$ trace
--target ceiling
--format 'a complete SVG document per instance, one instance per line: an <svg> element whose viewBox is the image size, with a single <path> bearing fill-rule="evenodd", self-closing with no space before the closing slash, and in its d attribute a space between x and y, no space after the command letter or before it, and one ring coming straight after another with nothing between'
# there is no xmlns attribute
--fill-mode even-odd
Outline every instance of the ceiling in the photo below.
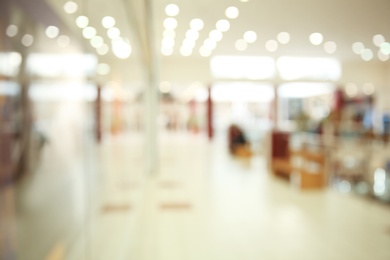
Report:
<svg viewBox="0 0 390 260"><path fill-rule="evenodd" d="M248 0L244 2L237 0L199 0L195 1L183 0L153 0L153 17L148 12L147 4L150 0L73 0L78 6L78 10L74 14L69 14L64 11L64 5L68 0L45 0L52 9L59 19L89 51L94 52L94 48L90 47L88 42L81 37L81 29L77 28L75 22L76 16L83 15L89 17L90 25L96 28L98 34L108 43L107 30L102 26L101 21L104 16L114 16L122 37L127 38L133 48L132 57L136 58L140 54L148 55L150 40L154 44L161 59L178 59L191 61L193 59L209 59L209 57L202 57L199 53L199 48L212 30L216 28L217 21L224 18L230 22L230 29L223 33L223 38L217 44L210 57L214 55L253 55L278 57L287 55L296 56L307 56L334 57L344 61L355 61L364 62L361 57L353 52L352 47L353 43L358 41L373 52L373 57L369 62L380 62L377 56L379 48L373 44L373 35L382 34L388 43L390 39L390 0L329 0L325 1L303 0ZM168 56L161 55L160 51L164 28L163 23L168 16L165 12L165 7L169 4L175 4L181 9L176 17L178 24L175 30L175 43L172 55ZM179 49L187 30L190 28L190 21L195 18L203 19L204 28L199 31L200 35L190 56L181 56ZM246 50L238 51L235 46L236 41L243 38L243 34L249 30L257 33L257 41L248 44ZM288 32L291 40L286 44L278 43L277 49L271 52L265 47L268 41L278 42L277 36L281 32ZM308 37L315 32L321 33L324 41L318 45L311 44ZM239 11L238 17L234 19L227 18L224 11L231 6L237 7ZM109 63L122 62L110 52L108 54L100 56L99 60ZM327 53L324 48L324 44L329 41L334 42L338 48L332 53ZM21 2L41 2L44 0L17 0ZM149 29L153 27L154 34L149 34ZM42 14L41 19L45 20L46 16ZM45 21L48 25L54 21Z"/></svg>

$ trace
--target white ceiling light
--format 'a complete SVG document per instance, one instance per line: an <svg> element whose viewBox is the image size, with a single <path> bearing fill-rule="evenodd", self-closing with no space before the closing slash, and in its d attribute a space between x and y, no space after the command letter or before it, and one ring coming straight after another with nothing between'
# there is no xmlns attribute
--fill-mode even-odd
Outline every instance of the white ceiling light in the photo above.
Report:
<svg viewBox="0 0 390 260"><path fill-rule="evenodd" d="M48 26L45 31L45 33L47 37L52 39L57 37L59 35L59 31L58 27L54 26Z"/></svg>
<svg viewBox="0 0 390 260"><path fill-rule="evenodd" d="M385 41L385 39L383 35L379 34L375 35L373 37L373 43L378 47L380 47L382 43L383 44Z"/></svg>
<svg viewBox="0 0 390 260"><path fill-rule="evenodd" d="M21 42L25 47L28 47L32 45L34 41L34 40L33 36L29 34L26 34L22 37Z"/></svg>
<svg viewBox="0 0 390 260"><path fill-rule="evenodd" d="M132 49L130 45L121 39L115 39L117 40L112 40L112 50L115 56L116 56L121 59L125 59L129 57L130 57L131 53L132 53Z"/></svg>
<svg viewBox="0 0 390 260"><path fill-rule="evenodd" d="M358 89L356 85L357 84L351 83L347 83L345 87L345 93L346 93L348 97L355 97L358 93Z"/></svg>
<svg viewBox="0 0 390 260"><path fill-rule="evenodd" d="M218 41L222 40L223 36L222 32L218 30L212 30L209 34L210 39L211 39L216 42L220 42Z"/></svg>
<svg viewBox="0 0 390 260"><path fill-rule="evenodd" d="M99 48L100 46L104 44L104 41L102 37L100 36L94 36L90 41L91 45L95 48Z"/></svg>
<svg viewBox="0 0 390 260"><path fill-rule="evenodd" d="M172 87L170 83L171 82L165 81L163 82L161 82L159 86L159 90L163 93L169 93L171 91Z"/></svg>
<svg viewBox="0 0 390 260"><path fill-rule="evenodd" d="M195 46L195 41L194 41L190 39L187 38L183 40L183 44L182 46L187 49L193 49Z"/></svg>
<svg viewBox="0 0 390 260"><path fill-rule="evenodd" d="M323 35L320 33L312 33L309 37L310 42L314 45L320 45L323 41Z"/></svg>
<svg viewBox="0 0 390 260"><path fill-rule="evenodd" d="M200 55L203 57L208 57L210 56L212 51L206 47L204 46L202 46L199 51Z"/></svg>
<svg viewBox="0 0 390 260"><path fill-rule="evenodd" d="M257 36L256 32L252 31L249 31L245 32L243 37L245 41L249 43L253 43L257 40Z"/></svg>
<svg viewBox="0 0 390 260"><path fill-rule="evenodd" d="M242 2L249 2L249 0L239 0Z"/></svg>
<svg viewBox="0 0 390 260"><path fill-rule="evenodd" d="M266 49L270 52L275 52L278 48L278 42L274 40L268 40L265 45Z"/></svg>
<svg viewBox="0 0 390 260"><path fill-rule="evenodd" d="M101 46L96 49L97 53L102 56L107 54L109 50L109 46L106 44L102 44Z"/></svg>
<svg viewBox="0 0 390 260"><path fill-rule="evenodd" d="M375 90L375 86L371 83L367 83L363 85L362 89L364 94L366 95L370 95L374 94Z"/></svg>
<svg viewBox="0 0 390 260"><path fill-rule="evenodd" d="M378 52L378 57L381 61L385 61L389 60L389 55L387 54L388 55L384 54L380 49Z"/></svg>
<svg viewBox="0 0 390 260"><path fill-rule="evenodd" d="M84 38L89 39L93 38L96 34L97 32L95 28L91 27L87 27L83 29L82 33Z"/></svg>
<svg viewBox="0 0 390 260"><path fill-rule="evenodd" d="M332 41L329 41L325 43L324 46L325 51L330 54L334 53L336 51L337 47L336 43Z"/></svg>
<svg viewBox="0 0 390 260"><path fill-rule="evenodd" d="M77 3L76 3L72 1L69 1L65 3L63 7L65 12L69 14L71 14L75 13L78 9L78 7Z"/></svg>
<svg viewBox="0 0 390 260"><path fill-rule="evenodd" d="M191 30L187 30L186 34L186 38L195 41L199 38L199 32L197 30L189 29Z"/></svg>
<svg viewBox="0 0 390 260"><path fill-rule="evenodd" d="M97 73L100 75L108 75L110 73L111 69L109 65L105 63L101 63L97 65Z"/></svg>
<svg viewBox="0 0 390 260"><path fill-rule="evenodd" d="M388 55L390 54L390 43L386 42L384 43L382 43L380 47L380 50L383 54Z"/></svg>
<svg viewBox="0 0 390 260"><path fill-rule="evenodd" d="M165 48L173 48L175 44L175 43L174 39L170 38L163 38L162 43L162 47Z"/></svg>
<svg viewBox="0 0 390 260"><path fill-rule="evenodd" d="M180 50L181 55L184 56L190 56L192 53L192 49L183 47L181 47Z"/></svg>
<svg viewBox="0 0 390 260"><path fill-rule="evenodd" d="M65 35L62 35L57 38L57 42L60 47L67 47L70 43L70 37L69 37Z"/></svg>
<svg viewBox="0 0 390 260"><path fill-rule="evenodd" d="M76 19L76 25L80 28L86 28L88 26L89 22L89 21L88 17L84 16L78 16Z"/></svg>
<svg viewBox="0 0 390 260"><path fill-rule="evenodd" d="M176 19L171 17L164 19L164 28L168 30L173 30L177 27L177 23L178 24Z"/></svg>
<svg viewBox="0 0 390 260"><path fill-rule="evenodd" d="M225 14L228 18L233 19L237 18L239 14L239 9L237 7L231 6L232 7L228 7L225 12Z"/></svg>
<svg viewBox="0 0 390 260"><path fill-rule="evenodd" d="M164 30L163 35L164 38L170 38L174 39L176 35L175 31L173 30Z"/></svg>
<svg viewBox="0 0 390 260"><path fill-rule="evenodd" d="M204 22L200 19L198 18L194 18L196 19L191 20L190 24L190 28L198 31L202 30L204 26Z"/></svg>
<svg viewBox="0 0 390 260"><path fill-rule="evenodd" d="M356 54L360 55L363 51L365 48L364 44L361 42L355 42L354 44L353 42L352 49L355 54Z"/></svg>
<svg viewBox="0 0 390 260"><path fill-rule="evenodd" d="M113 39L118 39L120 36L120 30L118 28L114 27L111 28L107 30L107 35L110 39L115 40Z"/></svg>
<svg viewBox="0 0 390 260"><path fill-rule="evenodd" d="M364 49L362 53L361 54L361 58L365 61L369 61L373 59L373 53L371 49Z"/></svg>
<svg viewBox="0 0 390 260"><path fill-rule="evenodd" d="M280 32L277 37L277 39L279 42L279 43L283 44L287 44L290 40L290 34L287 32Z"/></svg>
<svg viewBox="0 0 390 260"><path fill-rule="evenodd" d="M248 44L245 40L241 39L240 39L236 41L235 44L235 48L239 51L243 51L247 49L248 45Z"/></svg>
<svg viewBox="0 0 390 260"><path fill-rule="evenodd" d="M114 18L110 16L106 16L102 18L102 26L107 29L111 28L111 27L115 26L116 22Z"/></svg>
<svg viewBox="0 0 390 260"><path fill-rule="evenodd" d="M204 46L210 50L214 50L215 49L217 44L216 43L215 41L209 38L205 40L203 44Z"/></svg>
<svg viewBox="0 0 390 260"><path fill-rule="evenodd" d="M18 27L15 25L12 24L8 26L6 30L6 35L10 37L13 37L17 35L18 31Z"/></svg>
<svg viewBox="0 0 390 260"><path fill-rule="evenodd" d="M222 19L218 21L217 20L216 27L219 31L224 32L228 31L230 28L230 22L228 20Z"/></svg>
<svg viewBox="0 0 390 260"><path fill-rule="evenodd" d="M178 15L180 10L178 6L175 4L170 4L166 6L165 11L166 15L169 16L173 16L171 17Z"/></svg>
<svg viewBox="0 0 390 260"><path fill-rule="evenodd" d="M173 54L173 49L171 48L162 47L161 49L161 53L165 56L169 56Z"/></svg>

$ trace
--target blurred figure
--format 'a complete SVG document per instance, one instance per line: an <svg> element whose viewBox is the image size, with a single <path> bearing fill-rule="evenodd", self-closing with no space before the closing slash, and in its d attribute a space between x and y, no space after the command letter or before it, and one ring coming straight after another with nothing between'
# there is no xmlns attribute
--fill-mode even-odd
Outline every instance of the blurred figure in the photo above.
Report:
<svg viewBox="0 0 390 260"><path fill-rule="evenodd" d="M229 127L228 131L228 135L229 149L231 153L232 154L238 156L243 156L245 157L253 155L250 149L250 146L246 138L242 129L238 126L234 124L233 124Z"/></svg>

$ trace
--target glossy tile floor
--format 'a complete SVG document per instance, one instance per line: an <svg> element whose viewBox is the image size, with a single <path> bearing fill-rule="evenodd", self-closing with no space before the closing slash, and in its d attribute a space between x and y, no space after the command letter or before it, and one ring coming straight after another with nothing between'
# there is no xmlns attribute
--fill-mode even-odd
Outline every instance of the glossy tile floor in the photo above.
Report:
<svg viewBox="0 0 390 260"><path fill-rule="evenodd" d="M300 191L290 186L286 181L273 177L268 171L265 156L258 154L250 159L235 159L228 154L223 137L211 143L203 136L190 134L173 134L165 133L160 136L160 173L152 176L145 176L142 136L138 134L123 135L105 139L101 145L94 145L86 138L71 136L52 141L43 150L37 172L24 180L16 189L16 235L14 248L17 257L4 259L40 260L57 260L61 259L78 260L123 260L127 259L144 260L240 260L281 260L285 259L312 260L364 260L369 259L390 260L390 206L330 190L312 191Z"/></svg>

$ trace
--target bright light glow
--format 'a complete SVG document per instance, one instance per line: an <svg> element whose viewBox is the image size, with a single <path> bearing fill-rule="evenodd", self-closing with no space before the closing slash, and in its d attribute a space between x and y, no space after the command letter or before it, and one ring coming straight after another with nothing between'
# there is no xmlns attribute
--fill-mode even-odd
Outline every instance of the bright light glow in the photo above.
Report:
<svg viewBox="0 0 390 260"><path fill-rule="evenodd" d="M386 183L385 185L386 179L386 172L384 169L380 168L379 168L375 170L374 177L374 192L375 194L380 196L384 194L386 190Z"/></svg>
<svg viewBox="0 0 390 260"><path fill-rule="evenodd" d="M382 43L380 47L380 50L383 54L388 55L390 54L390 43L388 42L384 42L386 43Z"/></svg>
<svg viewBox="0 0 390 260"><path fill-rule="evenodd" d="M243 51L247 49L248 45L247 41L243 40L244 39L240 39L236 41L235 44L235 48L239 51Z"/></svg>
<svg viewBox="0 0 390 260"><path fill-rule="evenodd" d="M192 40L192 41L196 41L199 37L199 32L197 30L189 29L191 30L187 30L186 34L186 38Z"/></svg>
<svg viewBox="0 0 390 260"><path fill-rule="evenodd" d="M163 93L169 93L171 91L172 87L173 86L169 83L171 82L165 81L163 82L161 82L159 86L159 90Z"/></svg>
<svg viewBox="0 0 390 260"><path fill-rule="evenodd" d="M217 30L212 30L209 34L209 38L214 41L217 42L221 41L223 37L223 33L221 31Z"/></svg>
<svg viewBox="0 0 390 260"><path fill-rule="evenodd" d="M164 38L170 38L174 39L176 35L175 31L173 30L164 30L163 35Z"/></svg>
<svg viewBox="0 0 390 260"><path fill-rule="evenodd" d="M289 83L281 84L278 88L278 93L281 97L290 98L305 98L334 93L333 92L335 88L334 84L328 83L318 83L296 82L292 82L294 83Z"/></svg>
<svg viewBox="0 0 390 260"><path fill-rule="evenodd" d="M79 80L75 80L70 82L40 82L32 83L29 88L29 98L35 101L54 101L73 100L95 101L97 94L96 86L90 83L90 84L83 83Z"/></svg>
<svg viewBox="0 0 390 260"><path fill-rule="evenodd" d="M107 30L107 35L110 39L114 40L119 38L121 33L120 34L120 30L118 28L114 27L111 28Z"/></svg>
<svg viewBox="0 0 390 260"><path fill-rule="evenodd" d="M314 45L320 45L323 41L323 35L320 33L312 33L309 37L310 42Z"/></svg>
<svg viewBox="0 0 390 260"><path fill-rule="evenodd" d="M25 47L28 47L32 45L34 41L34 40L33 36L29 34L26 34L22 37L21 42Z"/></svg>
<svg viewBox="0 0 390 260"><path fill-rule="evenodd" d="M198 31L202 30L204 26L204 22L200 19L198 18L194 18L196 19L191 20L190 24L190 28Z"/></svg>
<svg viewBox="0 0 390 260"><path fill-rule="evenodd" d="M217 44L216 43L214 40L208 38L208 39L205 40L203 44L203 47L204 45L207 49L211 50L214 50L215 49Z"/></svg>
<svg viewBox="0 0 390 260"><path fill-rule="evenodd" d="M109 46L106 44L102 44L101 46L96 49L97 53L102 56L107 54L109 51Z"/></svg>
<svg viewBox="0 0 390 260"><path fill-rule="evenodd" d="M89 22L89 21L88 17L84 16L78 16L76 19L76 25L80 28L86 28L88 26Z"/></svg>
<svg viewBox="0 0 390 260"><path fill-rule="evenodd" d="M5 52L1 53L0 54L0 75L12 77L17 75L19 71L20 63L21 65L22 58L20 54L15 52L9 52L3 53Z"/></svg>
<svg viewBox="0 0 390 260"><path fill-rule="evenodd" d="M214 56L211 61L211 71L214 78L225 79L270 79L274 77L275 73L275 66L274 59L270 57L243 56Z"/></svg>
<svg viewBox="0 0 390 260"><path fill-rule="evenodd" d="M45 31L47 37L52 39L57 37L59 34L59 28L55 26L48 26Z"/></svg>
<svg viewBox="0 0 390 260"><path fill-rule="evenodd" d="M192 50L191 48L181 47L180 50L180 54L183 56L190 56L192 54Z"/></svg>
<svg viewBox="0 0 390 260"><path fill-rule="evenodd" d="M183 48L188 49L193 49L195 46L195 41L194 41L190 39L187 38L183 40Z"/></svg>
<svg viewBox="0 0 390 260"><path fill-rule="evenodd" d="M372 60L374 56L373 53L371 49L364 49L362 53L361 52L361 57L364 61L368 61Z"/></svg>
<svg viewBox="0 0 390 260"><path fill-rule="evenodd" d="M340 192L345 193L349 193L351 190L351 183L345 180L344 180L342 181L338 184L338 185Z"/></svg>
<svg viewBox="0 0 390 260"><path fill-rule="evenodd" d="M225 12L225 14L228 18L233 19L237 18L239 14L239 9L237 7L231 6L232 7L228 7Z"/></svg>
<svg viewBox="0 0 390 260"><path fill-rule="evenodd" d="M96 30L95 28L91 27L87 27L83 29L82 33L84 38L89 39L94 38L92 37L96 36L97 31Z"/></svg>
<svg viewBox="0 0 390 260"><path fill-rule="evenodd" d="M286 80L308 79L325 80L336 80L340 79L341 75L341 66L339 62L335 59L331 58L319 58L297 57L282 57L277 60L277 67L282 78Z"/></svg>
<svg viewBox="0 0 390 260"><path fill-rule="evenodd" d="M356 84L354 83L347 83L345 87L345 92L348 97L353 97L357 96L358 92L358 88Z"/></svg>
<svg viewBox="0 0 390 260"><path fill-rule="evenodd" d="M200 55L203 57L209 57L211 55L212 51L212 50L209 49L204 46L202 46L199 51Z"/></svg>
<svg viewBox="0 0 390 260"><path fill-rule="evenodd" d="M58 77L63 76L72 77L83 78L87 75L93 75L97 64L97 58L93 55L71 54L54 54L34 53L29 55L27 59L26 64L27 69L31 75L35 75L45 77Z"/></svg>
<svg viewBox="0 0 390 260"><path fill-rule="evenodd" d="M57 42L59 46L64 48L65 47L69 46L70 42L70 37L69 37L65 35L61 35L57 38Z"/></svg>
<svg viewBox="0 0 390 260"><path fill-rule="evenodd" d="M363 85L362 90L363 88L363 93L366 95L370 95L374 94L375 90L375 86L371 83L367 83Z"/></svg>
<svg viewBox="0 0 390 260"><path fill-rule="evenodd" d="M166 6L165 11L166 15L169 16L173 16L171 17L178 15L180 10L178 6L175 4L170 4Z"/></svg>
<svg viewBox="0 0 390 260"><path fill-rule="evenodd" d="M107 29L111 28L111 27L115 26L116 22L114 18L110 16L106 16L102 18L102 26Z"/></svg>
<svg viewBox="0 0 390 260"><path fill-rule="evenodd" d="M104 41L102 37L98 36L94 36L90 41L91 45L95 48L99 48L102 44L103 46Z"/></svg>
<svg viewBox="0 0 390 260"><path fill-rule="evenodd" d="M167 56L169 56L173 54L173 50L172 48L162 47L161 50L162 55Z"/></svg>
<svg viewBox="0 0 390 260"><path fill-rule="evenodd" d="M256 32L252 31L247 31L246 33L245 31L243 38L246 42L250 43L254 43L257 39L257 35Z"/></svg>
<svg viewBox="0 0 390 260"><path fill-rule="evenodd" d="M385 61L389 60L389 55L387 54L388 55L384 54L380 49L378 52L378 58L382 61L384 62Z"/></svg>
<svg viewBox="0 0 390 260"><path fill-rule="evenodd" d="M337 47L336 43L332 41L329 41L324 44L324 48L325 52L328 52L326 53L331 54L335 52L337 48Z"/></svg>
<svg viewBox="0 0 390 260"><path fill-rule="evenodd" d="M283 44L287 44L290 40L290 34L287 32L280 32L277 37L277 39L279 42L279 43Z"/></svg>
<svg viewBox="0 0 390 260"><path fill-rule="evenodd" d="M131 56L132 50L131 46L123 40L121 39L115 39L117 40L112 40L112 50L115 56L116 56L121 59L125 59Z"/></svg>
<svg viewBox="0 0 390 260"><path fill-rule="evenodd" d="M15 37L17 35L18 31L18 27L15 25L12 24L8 26L6 30L6 35L10 37Z"/></svg>
<svg viewBox="0 0 390 260"><path fill-rule="evenodd" d="M270 52L275 52L278 48L278 42L274 40L268 40L265 45L266 49Z"/></svg>
<svg viewBox="0 0 390 260"><path fill-rule="evenodd" d="M175 44L175 40L170 38L164 38L162 41L162 48L168 49L172 49L173 48Z"/></svg>
<svg viewBox="0 0 390 260"><path fill-rule="evenodd" d="M108 75L110 73L111 69L109 65L105 63L101 63L97 65L97 73L100 75Z"/></svg>
<svg viewBox="0 0 390 260"><path fill-rule="evenodd" d="M228 31L230 28L230 22L228 20L222 19L218 21L217 20L216 27L219 31L224 32Z"/></svg>
<svg viewBox="0 0 390 260"><path fill-rule="evenodd" d="M78 9L78 7L77 3L73 2L74 1L69 1L64 4L63 8L66 13L71 14L75 13Z"/></svg>
<svg viewBox="0 0 390 260"><path fill-rule="evenodd" d="M171 17L164 19L164 28L168 30L174 30L177 26L178 24L176 19Z"/></svg>
<svg viewBox="0 0 390 260"><path fill-rule="evenodd" d="M356 54L360 55L363 51L365 48L364 44L361 42L355 42L354 44L353 42L352 49L355 54Z"/></svg>
<svg viewBox="0 0 390 260"><path fill-rule="evenodd" d="M274 97L274 90L272 84L263 84L247 82L231 82L227 83L217 83L212 86L211 93L212 99L216 102L270 102Z"/></svg>
<svg viewBox="0 0 390 260"><path fill-rule="evenodd" d="M377 45L375 46L380 47L382 43L383 44L385 41L385 39L383 35L379 34L373 36L373 41L374 45Z"/></svg>

